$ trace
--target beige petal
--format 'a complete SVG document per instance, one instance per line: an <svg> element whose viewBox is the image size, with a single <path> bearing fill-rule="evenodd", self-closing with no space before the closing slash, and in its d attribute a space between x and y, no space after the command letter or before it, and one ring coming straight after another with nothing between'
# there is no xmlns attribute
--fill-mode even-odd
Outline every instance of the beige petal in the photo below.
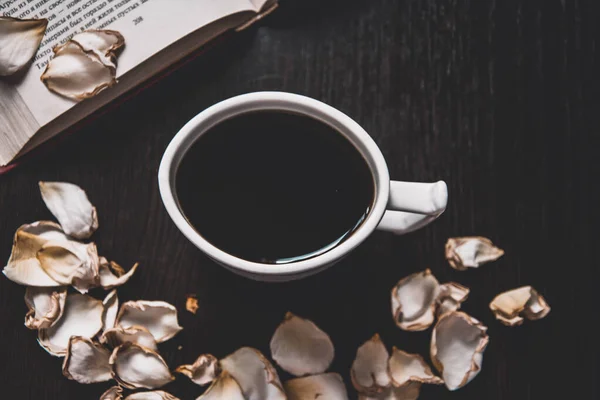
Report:
<svg viewBox="0 0 600 400"><path fill-rule="evenodd" d="M130 389L142 388L153 389L161 387L174 380L166 363L159 354L154 351L132 343L126 343L114 349L109 361L112 367L113 377L124 387Z"/></svg>
<svg viewBox="0 0 600 400"><path fill-rule="evenodd" d="M322 373L329 367L334 357L334 347L329 336L318 327L311 321L297 316L291 313L287 313L283 321L276 330L270 343L270 347L273 360L286 371L296 376Z"/></svg>
<svg viewBox="0 0 600 400"><path fill-rule="evenodd" d="M218 379L214 381L204 394L197 398L197 400L247 400L243 395L241 387L233 377L225 370Z"/></svg>
<svg viewBox="0 0 600 400"><path fill-rule="evenodd" d="M475 319L462 312L450 312L441 316L433 330L431 344L431 358L434 365L441 374L448 389L453 390L461 388L477 376L482 366L483 354L490 339L486 333L487 328Z"/></svg>
<svg viewBox="0 0 600 400"><path fill-rule="evenodd" d="M93 343L91 339L75 336L70 338L66 356L63 363L63 375L72 380L85 384L103 382L112 379L111 370L109 363L110 352L99 344Z"/></svg>
<svg viewBox="0 0 600 400"><path fill-rule="evenodd" d="M38 332L38 340L42 347L51 354L57 356L62 356L66 355L69 340L71 336L80 336L84 338L92 338L102 329L102 316L104 308L101 301L88 296L77 293L67 294L67 296L62 317L54 325L47 329L40 329Z"/></svg>
<svg viewBox="0 0 600 400"><path fill-rule="evenodd" d="M29 310L25 317L25 326L30 329L41 329L48 328L54 324L62 315L66 299L67 292L65 288L54 288L32 287L26 287L25 300Z"/></svg>
<svg viewBox="0 0 600 400"><path fill-rule="evenodd" d="M457 311L461 306L464 301L466 301L470 292L470 289L464 286L454 282L451 282L440 285L440 292L437 299L438 306L437 315L440 316L451 311Z"/></svg>
<svg viewBox="0 0 600 400"><path fill-rule="evenodd" d="M42 267L37 257L38 251L40 251L44 245L50 241L69 241L68 237L63 233L59 225L53 222L45 221L40 221L29 224L25 224L18 228L14 237L11 256L3 270L4 275L9 279L22 285L44 287L57 287L62 285L47 274Z"/></svg>
<svg viewBox="0 0 600 400"><path fill-rule="evenodd" d="M306 377L293 379L284 383L284 388L289 400L318 400L322 399L333 400L348 400L348 396L345 385L340 375L336 373L325 373L327 374L314 375Z"/></svg>
<svg viewBox="0 0 600 400"><path fill-rule="evenodd" d="M44 182L40 181L39 186L42 198L48 208L57 219L62 227L65 233L77 239L87 239L95 232L98 227L98 222L96 209L90 202L85 191L75 184L63 182Z"/></svg>
<svg viewBox="0 0 600 400"><path fill-rule="evenodd" d="M388 389L382 393L374 395L369 395L359 394L358 400L416 400L419 398L421 386L421 383L415 382L411 382L401 387L393 387Z"/></svg>
<svg viewBox="0 0 600 400"><path fill-rule="evenodd" d="M89 30L77 34L72 37L71 40L76 41L86 51L93 51L101 58L104 64L114 66L116 69L114 52L124 45L124 37L119 32L111 30Z"/></svg>
<svg viewBox="0 0 600 400"><path fill-rule="evenodd" d="M198 300L195 295L188 295L186 301L186 310L194 314L196 314L197 311L199 307Z"/></svg>
<svg viewBox="0 0 600 400"><path fill-rule="evenodd" d="M427 269L424 271L415 273L404 278L392 289L391 296L392 311L394 319L398 327L407 331L421 331L426 329L433 323L435 318L436 300L440 290L438 280L432 275L431 270Z"/></svg>
<svg viewBox="0 0 600 400"><path fill-rule="evenodd" d="M357 390L362 393L377 393L384 392L386 388L390 386L391 380L387 368L389 354L378 334L375 334L371 339L363 344L357 351L356 357L352 365L351 372L352 383Z"/></svg>
<svg viewBox="0 0 600 400"><path fill-rule="evenodd" d="M223 370L228 372L238 383L242 389L246 400L285 400L285 396L277 372L270 362L266 359L262 353L255 349L247 347L243 347L221 360L220 364Z"/></svg>
<svg viewBox="0 0 600 400"><path fill-rule="evenodd" d="M496 296L490 304L490 308L497 318L504 324L510 326L520 325L523 321L523 317L531 320L535 320L543 318L550 312L550 308L545 300L535 289L530 286L526 286L508 291Z"/></svg>
<svg viewBox="0 0 600 400"><path fill-rule="evenodd" d="M97 54L93 52L85 52L81 46L76 42L70 40L64 44L54 48L55 55L50 61L41 77L41 79L48 89L60 95L76 100L86 99L94 96L100 92L116 83L116 69L112 66L104 64Z"/></svg>
<svg viewBox="0 0 600 400"><path fill-rule="evenodd" d="M149 349L156 351L157 347L154 337L145 327L128 327L130 328L116 327L105 330L100 338L100 343L107 344L113 348L125 343L133 343Z"/></svg>
<svg viewBox="0 0 600 400"><path fill-rule="evenodd" d="M96 245L93 243L85 244L73 241L49 241L42 246L37 255L40 264L46 273L54 280L63 285L67 285L72 284L75 289L84 294L90 289L98 285L98 257Z"/></svg>
<svg viewBox="0 0 600 400"><path fill-rule="evenodd" d="M140 392L129 395L125 400L179 400L178 398L166 392L162 391L153 391L149 392Z"/></svg>
<svg viewBox="0 0 600 400"><path fill-rule="evenodd" d="M155 338L157 343L161 343L174 337L177 333L183 329L178 323L177 313L177 309L170 304L162 301L129 301L122 305L118 315L116 325L126 328L128 327L139 326L146 328Z"/></svg>
<svg viewBox="0 0 600 400"><path fill-rule="evenodd" d="M123 389L119 386L115 386L110 388L105 392L101 395L100 400L120 400L122 399L122 395Z"/></svg>
<svg viewBox="0 0 600 400"><path fill-rule="evenodd" d="M393 350L392 355L389 360L388 369L394 386L401 387L413 382L433 384L442 384L443 380L434 375L430 367L429 367L421 355L407 353L394 347Z"/></svg>
<svg viewBox="0 0 600 400"><path fill-rule="evenodd" d="M459 237L448 239L445 248L445 254L446 258L452 267L460 271L463 271L469 268L477 268L481 265L499 259L504 253L503 249L496 248L489 239L482 237Z"/></svg>
<svg viewBox="0 0 600 400"><path fill-rule="evenodd" d="M105 331L114 327L118 310L119 304L118 296L116 289L108 294L103 301L104 312L103 313L103 330Z"/></svg>
<svg viewBox="0 0 600 400"><path fill-rule="evenodd" d="M180 365L175 371L184 375L191 379L195 383L201 386L208 384L215 380L221 374L221 367L217 358L209 354L203 354L198 357L194 364L190 365Z"/></svg>
<svg viewBox="0 0 600 400"><path fill-rule="evenodd" d="M34 19L24 20L8 17L0 16L0 76L6 76L11 75L23 68L35 56L44 35L48 23L48 19Z"/></svg>
<svg viewBox="0 0 600 400"><path fill-rule="evenodd" d="M125 284L131 278L138 268L138 263L135 263L131 269L127 272L118 264L113 261L109 262L103 257L99 257L99 283L106 291Z"/></svg>

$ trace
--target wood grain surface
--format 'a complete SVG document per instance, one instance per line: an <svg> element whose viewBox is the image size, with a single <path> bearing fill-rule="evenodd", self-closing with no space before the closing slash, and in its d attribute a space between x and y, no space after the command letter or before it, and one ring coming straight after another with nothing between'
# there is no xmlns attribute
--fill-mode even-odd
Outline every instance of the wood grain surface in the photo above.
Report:
<svg viewBox="0 0 600 400"><path fill-rule="evenodd" d="M165 300L178 306L184 331L160 348L170 367L191 362L204 351L221 357L246 344L268 353L269 338L287 310L312 319L332 336L337 351L331 370L341 373L349 387L349 370L358 346L378 331L387 345L427 355L431 331L410 334L396 328L391 317L389 291L405 275L430 267L440 281L455 280L473 290L463 309L488 325L491 339L480 376L456 393L441 387L424 387L420 398L442 400L599 399L600 345L593 323L598 321L599 235L599 120L598 2L594 0L377 0L350 1L282 0L280 9L257 28L245 32L189 64L78 132L51 152L0 178L0 259L8 260L14 230L23 223L52 218L42 202L36 185L39 180L71 181L85 188L99 212L100 228L94 238L101 254L126 266L140 261L139 273L118 293L121 301L133 299ZM403 238L376 232L347 259L317 276L291 283L265 284L239 277L214 264L181 235L161 205L156 177L161 155L172 137L188 120L207 107L230 96L258 90L283 90L307 95L333 105L357 120L383 149L393 178L403 180L447 180L451 199L446 213L433 225ZM36 333L23 327L25 289L0 276L0 397L19 399L97 399L109 384L80 385L61 376L61 360L48 355L36 342ZM495 320L487 305L498 292L528 284L538 288L553 308L547 319L507 329ZM507 251L503 259L471 272L452 271L442 256L446 238L460 235L486 235ZM181 377L165 389L184 399L195 399L203 390ZM184 310L186 294L197 294L200 307L196 316Z"/></svg>

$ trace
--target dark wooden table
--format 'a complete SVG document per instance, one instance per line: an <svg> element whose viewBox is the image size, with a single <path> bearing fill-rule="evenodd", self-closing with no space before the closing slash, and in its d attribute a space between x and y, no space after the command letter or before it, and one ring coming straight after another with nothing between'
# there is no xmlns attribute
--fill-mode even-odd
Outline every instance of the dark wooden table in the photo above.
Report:
<svg viewBox="0 0 600 400"><path fill-rule="evenodd" d="M464 388L451 394L442 387L424 387L421 399L515 400L556 398L589 400L599 398L599 335L591 323L598 320L598 284L599 168L598 158L599 113L598 6L596 0L377 0L351 1L282 0L282 7L260 27L240 35L183 68L78 132L54 151L0 178L0 259L8 260L14 230L22 223L51 218L38 195L38 180L72 181L84 187L99 210L101 228L94 237L102 254L127 266L139 260L140 272L119 293L120 299L162 299L177 305L184 331L160 348L172 368L207 351L221 357L246 344L266 352L273 331L287 310L312 319L330 334L337 347L333 368L347 381L357 347L377 331L388 345L427 355L431 331L410 334L396 328L390 315L389 290L402 276L429 267L441 281L454 280L473 289L463 309L488 325L491 340L480 376ZM403 238L376 232L352 256L318 276L286 284L264 284L239 277L214 264L183 237L166 214L159 197L156 174L163 150L181 126L203 109L232 95L260 90L283 90L308 95L333 105L358 120L382 148L393 178L408 180L447 180L451 197L448 210L435 224ZM36 343L36 333L23 327L23 288L2 277L0 284L0 398L37 399L96 399L109 384L82 386L61 376L61 360L50 356ZM535 285L553 307L547 319L511 329L496 322L487 305L498 292L527 284ZM456 272L444 261L443 248L446 238L459 235L485 235L507 250L502 260L473 271ZM165 388L185 400L197 397L203 390L181 377ZM186 294L197 294L201 306L196 316L184 310Z"/></svg>

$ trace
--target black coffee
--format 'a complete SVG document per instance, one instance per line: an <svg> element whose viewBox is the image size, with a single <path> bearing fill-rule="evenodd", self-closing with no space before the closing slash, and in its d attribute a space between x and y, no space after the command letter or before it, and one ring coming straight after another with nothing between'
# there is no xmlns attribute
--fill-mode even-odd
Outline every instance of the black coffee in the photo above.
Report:
<svg viewBox="0 0 600 400"><path fill-rule="evenodd" d="M309 258L324 253L344 240L362 223L371 206L374 195L374 183L369 168L359 152L339 133L327 125L307 117L283 112L265 111L244 114L221 123L200 137L184 157L177 173L176 186L182 210L189 221L206 240L227 253L250 261L281 264Z"/></svg>

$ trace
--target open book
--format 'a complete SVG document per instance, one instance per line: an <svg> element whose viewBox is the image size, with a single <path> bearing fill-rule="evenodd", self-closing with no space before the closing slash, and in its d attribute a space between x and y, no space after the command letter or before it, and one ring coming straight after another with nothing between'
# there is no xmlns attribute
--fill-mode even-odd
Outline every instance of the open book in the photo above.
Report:
<svg viewBox="0 0 600 400"><path fill-rule="evenodd" d="M0 15L22 18L47 18L49 22L45 35L32 64L24 74L12 79L0 79L0 167L5 166L66 129L129 90L188 55L224 32L233 29L240 30L272 11L277 5L277 0L0 0ZM109 29L118 31L125 37L125 48L119 56L117 72L118 83L92 98L78 103L50 92L40 80L55 45L65 42L76 33L90 29Z"/></svg>

